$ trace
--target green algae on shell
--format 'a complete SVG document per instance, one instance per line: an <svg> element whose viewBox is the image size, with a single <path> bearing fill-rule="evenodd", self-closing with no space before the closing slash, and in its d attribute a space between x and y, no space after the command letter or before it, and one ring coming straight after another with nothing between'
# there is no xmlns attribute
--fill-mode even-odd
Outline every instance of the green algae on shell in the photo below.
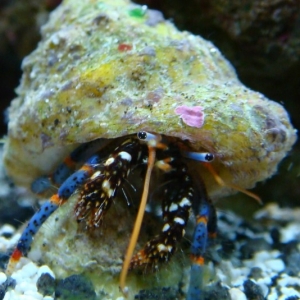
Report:
<svg viewBox="0 0 300 300"><path fill-rule="evenodd" d="M24 75L17 91L18 97L13 101L9 111L9 131L6 146L5 162L7 170L17 184L28 186L37 177L53 170L66 154L78 144L98 138L114 138L134 133L140 130L146 130L190 140L195 151L205 150L214 153L217 158L214 166L225 180L245 188L250 188L258 181L265 179L275 172L278 163L291 148L296 138L296 134L289 121L288 115L282 106L247 88L240 83L230 65L210 42L186 32L180 32L169 22L162 19L159 12L148 10L143 14L132 14L132 10L140 7L127 1L84 1L68 0L52 13L49 22L42 28L42 40L36 50L23 61ZM202 106L205 118L202 128L187 126L175 112L175 108L184 105L189 107ZM207 188L214 196L225 190L210 180Z"/></svg>

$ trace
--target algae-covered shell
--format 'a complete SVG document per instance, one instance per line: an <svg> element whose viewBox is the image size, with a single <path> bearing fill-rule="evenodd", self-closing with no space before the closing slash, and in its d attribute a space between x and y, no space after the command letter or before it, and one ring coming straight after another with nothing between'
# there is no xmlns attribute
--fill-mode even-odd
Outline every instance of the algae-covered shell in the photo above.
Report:
<svg viewBox="0 0 300 300"><path fill-rule="evenodd" d="M114 138L146 130L190 140L195 151L209 151L216 155L215 168L227 182L248 188L274 173L279 162L291 148L296 139L296 134L283 107L241 84L231 66L210 42L186 32L180 32L158 12L141 7L124 0L85 1L67 0L52 13L49 22L42 28L42 40L36 50L23 61L24 75L17 91L18 97L13 101L9 111L9 131L6 145L5 164L8 172L18 184L27 186L41 174L49 173L77 144L100 138ZM208 188L213 196L225 191L211 180ZM195 123L189 121L193 112L199 120ZM206 181L212 176L204 176Z"/></svg>

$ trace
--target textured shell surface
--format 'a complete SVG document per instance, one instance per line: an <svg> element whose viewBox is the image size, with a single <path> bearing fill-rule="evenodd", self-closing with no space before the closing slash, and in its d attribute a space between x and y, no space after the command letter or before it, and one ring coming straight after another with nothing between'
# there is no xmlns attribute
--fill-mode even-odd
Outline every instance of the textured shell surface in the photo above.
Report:
<svg viewBox="0 0 300 300"><path fill-rule="evenodd" d="M195 151L208 151L216 155L214 167L226 181L247 188L268 177L276 171L277 164L291 148L296 139L296 132L290 123L288 115L282 106L247 88L239 81L232 67L212 43L186 32L180 32L158 12L136 5L124 0L86 1L67 0L51 14L49 22L42 28L42 39L36 50L23 61L23 78L9 110L9 131L6 145L5 162L7 170L17 184L28 186L38 176L51 172L64 157L79 144L99 138L114 138L145 130L189 140ZM187 122L183 115L177 113L179 107L200 108L203 115L203 124L196 126ZM204 176L210 193L216 195L225 192L208 176Z"/></svg>

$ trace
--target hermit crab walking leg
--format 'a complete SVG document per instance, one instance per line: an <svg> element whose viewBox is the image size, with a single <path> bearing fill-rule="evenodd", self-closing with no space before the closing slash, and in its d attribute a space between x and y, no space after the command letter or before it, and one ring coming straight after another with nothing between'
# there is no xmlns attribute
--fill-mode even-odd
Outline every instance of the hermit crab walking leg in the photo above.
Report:
<svg viewBox="0 0 300 300"><path fill-rule="evenodd" d="M155 165L164 171L163 182L165 181L162 206L163 208L163 214L164 224L161 233L148 242L143 249L134 256L131 261L130 268L134 268L138 266L148 265L157 267L158 263L169 261L176 249L177 243L181 240L185 233L184 227L185 229L189 216L190 210L194 196L194 191L192 179L187 172L187 167L181 160L179 148L176 144L169 144L165 150L158 150L157 156L162 159L157 161Z"/></svg>
<svg viewBox="0 0 300 300"><path fill-rule="evenodd" d="M148 265L157 267L158 262L164 262L169 260L175 251L177 242L182 238L185 232L185 228L194 196L194 185L191 178L188 174L187 166L183 163L180 148L176 143L171 142L164 135L163 139L166 139L166 145L162 142L155 145L156 149L151 149L157 152L158 160L154 165L165 173L163 181L166 183L164 192L163 209L164 224L160 234L148 242L144 248L132 257L133 252L138 234L141 224L137 220L134 229L123 267L120 280L120 288L126 296L128 291L125 287L125 283L128 267L131 269L139 266ZM193 158L199 161L209 162L213 160L213 154L207 153L185 152L185 157ZM143 197L139 212L144 212L144 207L146 199L144 195L148 193L148 182L144 187ZM150 179L150 175L154 158L149 158L148 163L150 162L146 178L146 182ZM149 155L151 156L150 148L148 144L149 150ZM207 235L203 241L206 243ZM208 226L212 229L215 226ZM206 193L204 188L204 195Z"/></svg>
<svg viewBox="0 0 300 300"><path fill-rule="evenodd" d="M72 195L75 190L86 180L86 178L92 174L94 170L95 162L99 160L98 156L96 154L86 162L82 167L82 168L73 174L62 184L58 190L57 194L53 195L49 200L45 202L29 221L27 227L23 232L14 251L13 252L8 263L7 269L7 273L10 274L12 273L17 263L21 257L26 255L29 250L35 234L50 215Z"/></svg>
<svg viewBox="0 0 300 300"><path fill-rule="evenodd" d="M204 255L206 251L207 243L209 238L214 238L216 234L217 225L216 212L208 196L204 185L199 178L197 191L198 193L198 199L196 207L194 206L195 213L196 217L196 226L194 231L193 238L191 246L191 253L190 255L192 264L190 274L190 280L187 297L187 300L200 300L203 298L202 289L203 275Z"/></svg>
<svg viewBox="0 0 300 300"><path fill-rule="evenodd" d="M98 198L93 204L86 193L90 188L85 184L81 193L81 201L77 206L75 212L79 221L89 216L87 223L88 227L98 227L98 222L107 208L108 208L112 198L114 197L117 189L130 172L131 168L136 164L142 162L144 158L142 154L143 146L136 138L130 138L114 151L105 162L103 172L97 169L100 158L97 154L91 157L85 165L79 170L72 175L68 177L59 189L57 194L53 195L50 200L43 204L39 211L32 217L22 235L13 253L10 258L7 268L8 274L11 274L20 258L28 253L34 236L46 219L76 191L90 176L91 180L101 178L98 186L94 186L95 194L98 191L102 198ZM83 209L82 202L88 200L84 216L82 215ZM94 214L88 214L94 208ZM103 209L101 201L106 204ZM95 215L98 218L95 220Z"/></svg>
<svg viewBox="0 0 300 300"><path fill-rule="evenodd" d="M36 179L31 185L31 189L33 193L40 195L46 191L52 186L59 186L64 183L65 180L73 173L75 168L78 163L84 163L89 156L103 148L110 142L108 139L98 139L87 143L83 144L78 147L68 156L64 160L50 176L42 176Z"/></svg>

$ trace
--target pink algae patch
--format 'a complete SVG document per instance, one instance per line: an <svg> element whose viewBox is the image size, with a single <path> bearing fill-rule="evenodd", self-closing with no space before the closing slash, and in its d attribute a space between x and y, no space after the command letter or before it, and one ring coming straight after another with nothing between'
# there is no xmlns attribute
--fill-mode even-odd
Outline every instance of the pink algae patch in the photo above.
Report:
<svg viewBox="0 0 300 300"><path fill-rule="evenodd" d="M199 128L203 126L204 120L204 115L203 108L200 106L189 107L184 105L183 106L179 106L175 109L175 113L181 117L184 123L192 127L194 127Z"/></svg>

